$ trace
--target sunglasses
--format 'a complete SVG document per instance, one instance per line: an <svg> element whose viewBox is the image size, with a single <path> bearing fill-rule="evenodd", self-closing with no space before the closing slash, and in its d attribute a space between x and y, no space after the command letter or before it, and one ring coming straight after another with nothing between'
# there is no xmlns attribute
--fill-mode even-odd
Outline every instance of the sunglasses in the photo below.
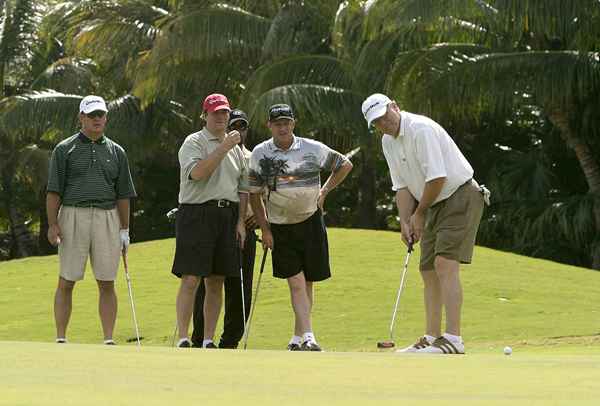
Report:
<svg viewBox="0 0 600 406"><path fill-rule="evenodd" d="M106 112L102 110L96 110L86 114L87 117L90 118L101 118L105 116L106 114Z"/></svg>
<svg viewBox="0 0 600 406"><path fill-rule="evenodd" d="M238 121L229 126L231 130L244 130L248 129L248 123L247 123L243 121Z"/></svg>

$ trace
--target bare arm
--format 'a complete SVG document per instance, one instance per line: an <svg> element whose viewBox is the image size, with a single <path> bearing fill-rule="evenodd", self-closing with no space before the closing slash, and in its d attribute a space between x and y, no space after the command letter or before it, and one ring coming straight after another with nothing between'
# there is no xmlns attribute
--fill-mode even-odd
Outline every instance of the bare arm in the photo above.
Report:
<svg viewBox="0 0 600 406"><path fill-rule="evenodd" d="M337 186L343 182L343 181L353 168L353 164L349 161L345 161L337 171L332 171L330 175L325 183L322 188L322 191L330 192L332 190Z"/></svg>
<svg viewBox="0 0 600 406"><path fill-rule="evenodd" d="M349 161L345 161L337 171L332 171L330 175L325 183L321 188L318 200L318 206L323 209L325 199L328 193L332 190L337 186L343 182L343 181L353 168L353 164Z"/></svg>
<svg viewBox="0 0 600 406"><path fill-rule="evenodd" d="M261 230L262 237L263 243L263 248L268 248L272 249L274 244L272 235L269 224L267 218L266 213L263 202L261 193L250 193L250 203L257 223Z"/></svg>
<svg viewBox="0 0 600 406"><path fill-rule="evenodd" d="M129 197L124 199L117 199L117 209L119 216L120 221L121 229L129 229L130 211L130 201Z"/></svg>
<svg viewBox="0 0 600 406"><path fill-rule="evenodd" d="M440 194L446 180L446 177L439 178L433 179L425 184L423 195L415 211L421 214L424 214L437 198Z"/></svg>
<svg viewBox="0 0 600 406"><path fill-rule="evenodd" d="M407 188L401 188L396 193L396 203L398 210L400 221L408 224L411 216L414 212L417 205L417 202Z"/></svg>
<svg viewBox="0 0 600 406"><path fill-rule="evenodd" d="M48 192L46 199L46 209L49 227L47 236L49 241L52 245L56 245L60 244L61 235L61 231L58 222L58 212L61 205L61 200L60 195L54 192Z"/></svg>
<svg viewBox="0 0 600 406"><path fill-rule="evenodd" d="M238 131L233 131L225 135L225 137L219 146L205 158L199 161L193 168L190 174L191 179L196 180L206 179L210 177L214 171L219 165L228 152L240 142L240 135Z"/></svg>

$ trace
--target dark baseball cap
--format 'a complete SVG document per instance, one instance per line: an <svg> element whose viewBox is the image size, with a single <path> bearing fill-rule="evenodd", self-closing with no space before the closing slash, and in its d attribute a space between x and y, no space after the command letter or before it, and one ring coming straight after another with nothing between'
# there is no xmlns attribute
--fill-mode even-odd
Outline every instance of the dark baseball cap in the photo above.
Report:
<svg viewBox="0 0 600 406"><path fill-rule="evenodd" d="M276 104L271 106L269 110L269 121L276 121L281 119L285 119L294 121L294 114L292 109L289 105L285 104Z"/></svg>
<svg viewBox="0 0 600 406"><path fill-rule="evenodd" d="M247 115L244 111L237 109L235 109L230 112L229 120L229 124L228 125L230 126L236 122L241 121L245 122L246 126L247 124L248 126L249 122Z"/></svg>

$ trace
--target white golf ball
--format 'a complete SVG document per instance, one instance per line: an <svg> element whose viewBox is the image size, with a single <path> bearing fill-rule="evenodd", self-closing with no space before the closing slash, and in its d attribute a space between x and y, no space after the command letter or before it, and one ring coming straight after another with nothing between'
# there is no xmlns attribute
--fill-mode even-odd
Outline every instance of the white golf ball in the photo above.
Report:
<svg viewBox="0 0 600 406"><path fill-rule="evenodd" d="M512 348L510 346L506 346L503 351L505 355L511 355L512 353Z"/></svg>

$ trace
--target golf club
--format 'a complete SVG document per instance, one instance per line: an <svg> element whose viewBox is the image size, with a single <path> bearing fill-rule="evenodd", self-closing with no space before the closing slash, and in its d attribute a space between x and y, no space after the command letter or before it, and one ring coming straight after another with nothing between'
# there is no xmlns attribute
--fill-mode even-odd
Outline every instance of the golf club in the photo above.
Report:
<svg viewBox="0 0 600 406"><path fill-rule="evenodd" d="M243 350L247 349L247 345L250 329L252 319L258 299L258 295L262 276L263 274L268 248L263 251L263 255L260 268L259 279L258 277L257 285L252 303L249 317L245 324L243 339Z"/></svg>
<svg viewBox="0 0 600 406"><path fill-rule="evenodd" d="M390 339L387 341L379 341L377 344L377 348L384 349L392 348L395 346L394 337L394 326L399 305L401 296L403 290L409 262L410 256L413 250L413 246L411 242L408 246L408 248L405 260L404 267L401 277L400 284L397 294L395 304L393 310L390 326L389 335L390 333Z"/></svg>
<svg viewBox="0 0 600 406"><path fill-rule="evenodd" d="M124 264L125 274L127 282L130 302L132 310L132 314L135 328L136 338L138 347L142 346L140 342L141 339L138 326L135 310L134 301L132 290L131 282L128 270L128 266L127 255L126 251L123 251L122 255Z"/></svg>
<svg viewBox="0 0 600 406"><path fill-rule="evenodd" d="M178 324L176 319L174 330L173 333L171 346L174 347L175 347L175 343L176 337L178 330Z"/></svg>
<svg viewBox="0 0 600 406"><path fill-rule="evenodd" d="M242 319L244 322L244 332L246 329L246 306L245 301L244 286L243 265L243 249L239 249L239 259L240 267L239 265L240 275L240 287L241 291L242 309Z"/></svg>

